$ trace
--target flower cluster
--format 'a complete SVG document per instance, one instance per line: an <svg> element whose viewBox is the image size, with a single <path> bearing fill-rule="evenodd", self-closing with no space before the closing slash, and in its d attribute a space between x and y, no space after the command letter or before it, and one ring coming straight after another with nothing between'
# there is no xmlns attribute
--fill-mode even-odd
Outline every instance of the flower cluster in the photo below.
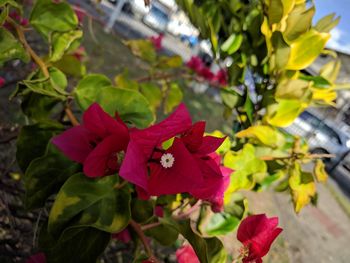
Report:
<svg viewBox="0 0 350 263"><path fill-rule="evenodd" d="M28 26L29 22L28 19L24 18L16 11L13 11L9 13L9 17L14 20L14 21L22 26ZM6 21L3 26L9 30L11 30L13 28L11 24Z"/></svg>
<svg viewBox="0 0 350 263"><path fill-rule="evenodd" d="M162 33L157 36L151 36L149 39L153 45L156 50L159 51L162 49L162 42L164 37L164 33L163 35Z"/></svg>
<svg viewBox="0 0 350 263"><path fill-rule="evenodd" d="M225 139L204 135L205 127L205 122L199 122L192 124L191 118L184 104L180 105L167 119L146 129L129 129L117 115L113 118L106 113L96 102L88 108L84 114L82 124L72 128L53 138L53 143L70 159L83 164L83 170L87 177L97 177L114 174L118 172L121 177L135 185L140 198L147 199L151 196L157 196L184 193L189 193L196 198L210 202L214 211L222 210L224 192L228 186L232 170L220 166L220 157L215 152Z"/></svg>
<svg viewBox="0 0 350 263"><path fill-rule="evenodd" d="M239 257L241 258L243 263L262 263L262 257L266 255L270 249L273 242L282 231L282 229L277 227L278 223L278 217L271 218L267 218L265 214L255 215L249 216L242 221L238 229L237 234L237 239L242 242L243 246L240 251L241 253ZM179 263L198 263L200 262L194 250L191 245L184 245L176 251L176 256Z"/></svg>
<svg viewBox="0 0 350 263"><path fill-rule="evenodd" d="M188 62L187 61L186 66L192 70L199 76L203 78L209 82L213 84L218 84L221 86L226 86L228 83L228 77L227 72L225 69L221 69L215 74L211 71L209 67L206 66L203 62L200 57L196 56L192 56Z"/></svg>

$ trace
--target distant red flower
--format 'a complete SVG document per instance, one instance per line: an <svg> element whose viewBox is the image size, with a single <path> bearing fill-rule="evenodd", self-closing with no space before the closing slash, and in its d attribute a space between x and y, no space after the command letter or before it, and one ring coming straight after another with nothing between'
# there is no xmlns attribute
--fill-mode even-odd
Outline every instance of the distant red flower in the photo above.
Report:
<svg viewBox="0 0 350 263"><path fill-rule="evenodd" d="M213 81L215 76L208 67L205 66L203 67L197 72L198 74L198 75L202 77L208 81Z"/></svg>
<svg viewBox="0 0 350 263"><path fill-rule="evenodd" d="M228 80L227 71L224 69L220 69L215 75L213 79L214 82L216 82L222 86L227 86L228 82Z"/></svg>
<svg viewBox="0 0 350 263"><path fill-rule="evenodd" d="M178 263L200 263L200 262L194 250L191 245L184 245L176 251L176 255Z"/></svg>
<svg viewBox="0 0 350 263"><path fill-rule="evenodd" d="M115 119L108 115L97 103L93 103L84 113L83 118L83 124L71 128L59 135L54 137L52 141L66 156L72 160L83 164L83 169L86 176L91 177L96 177L113 174L119 169L118 153L125 151L127 147L129 139L129 134L127 126L123 122L117 115Z"/></svg>
<svg viewBox="0 0 350 263"><path fill-rule="evenodd" d="M80 62L83 61L84 57L86 56L86 52L84 47L82 46L79 47L79 48L74 51L73 56L77 58Z"/></svg>
<svg viewBox="0 0 350 263"><path fill-rule="evenodd" d="M186 66L196 72L200 72L199 71L204 65L200 57L196 56L192 56L188 62L187 61Z"/></svg>
<svg viewBox="0 0 350 263"><path fill-rule="evenodd" d="M86 15L86 11L83 9L78 5L73 5L73 9L78 19L78 22L81 23L82 23L84 18Z"/></svg>
<svg viewBox="0 0 350 263"><path fill-rule="evenodd" d="M0 88L4 86L6 82L6 80L2 77L0 77Z"/></svg>
<svg viewBox="0 0 350 263"><path fill-rule="evenodd" d="M162 206L158 205L156 205L154 209L154 214L159 217L163 217L164 215L164 210Z"/></svg>
<svg viewBox="0 0 350 263"><path fill-rule="evenodd" d="M33 255L29 258L27 259L25 263L46 263L46 257L44 253L38 253L34 255Z"/></svg>
<svg viewBox="0 0 350 263"><path fill-rule="evenodd" d="M130 233L128 229L126 229L122 230L122 231L118 233L112 234L112 238L115 239L116 239L124 243L128 243L132 240L131 239Z"/></svg>
<svg viewBox="0 0 350 263"><path fill-rule="evenodd" d="M13 19L14 21L23 26L27 26L29 23L28 19L24 18L16 11L12 11L11 13L10 11L9 17ZM4 25L4 27L8 29L8 30L12 30L13 28L11 24L7 22L5 22Z"/></svg>
<svg viewBox="0 0 350 263"><path fill-rule="evenodd" d="M282 231L282 228L278 228L278 217L267 218L265 214L260 214L247 217L247 218L242 221L238 229L237 235L237 239L243 244L243 248L241 249L243 257L243 263L262 263L262 257L266 255L268 252L272 243Z"/></svg>
<svg viewBox="0 0 350 263"><path fill-rule="evenodd" d="M162 49L162 41L164 37L164 34L160 34L157 36L151 36L149 39L152 43L157 51L158 51Z"/></svg>

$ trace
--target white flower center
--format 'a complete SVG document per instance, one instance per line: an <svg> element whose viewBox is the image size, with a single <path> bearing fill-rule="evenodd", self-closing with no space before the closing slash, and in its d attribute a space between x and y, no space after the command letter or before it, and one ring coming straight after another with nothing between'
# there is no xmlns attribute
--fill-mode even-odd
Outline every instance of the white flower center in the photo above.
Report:
<svg viewBox="0 0 350 263"><path fill-rule="evenodd" d="M174 156L170 153L166 153L162 155L161 158L160 162L163 167L166 168L171 168L173 165L175 160Z"/></svg>

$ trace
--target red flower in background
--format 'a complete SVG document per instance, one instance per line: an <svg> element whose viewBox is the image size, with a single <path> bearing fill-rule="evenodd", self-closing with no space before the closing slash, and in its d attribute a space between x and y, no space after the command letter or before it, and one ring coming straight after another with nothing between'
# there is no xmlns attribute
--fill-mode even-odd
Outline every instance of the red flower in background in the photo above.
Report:
<svg viewBox="0 0 350 263"><path fill-rule="evenodd" d="M191 245L184 245L176 251L176 255L178 263L200 263L200 262L194 250Z"/></svg>
<svg viewBox="0 0 350 263"><path fill-rule="evenodd" d="M151 36L149 39L152 43L157 51L158 51L162 49L162 41L164 37L164 34L160 34L157 36Z"/></svg>
<svg viewBox="0 0 350 263"><path fill-rule="evenodd" d="M78 22L81 24L82 23L84 18L86 15L86 11L79 6L81 5L74 5L72 6L75 13L78 19Z"/></svg>
<svg viewBox="0 0 350 263"><path fill-rule="evenodd" d="M220 69L215 75L213 79L213 81L214 81L221 85L222 86L227 86L228 82L228 78L227 71L224 69Z"/></svg>
<svg viewBox="0 0 350 263"><path fill-rule="evenodd" d="M130 242L131 241L131 237L130 233L128 229L125 229L121 231L122 232L112 234L112 239L116 239L120 241L125 244Z"/></svg>
<svg viewBox="0 0 350 263"><path fill-rule="evenodd" d="M79 60L81 63L83 60L85 56L86 58L86 52L84 47L82 46L81 46L73 52L73 56Z"/></svg>
<svg viewBox="0 0 350 263"><path fill-rule="evenodd" d="M198 72L204 65L200 57L196 56L192 56L188 62L187 61L186 66L196 72Z"/></svg>
<svg viewBox="0 0 350 263"><path fill-rule="evenodd" d="M44 253L38 253L34 255L33 255L29 258L27 259L25 263L46 263L46 257Z"/></svg>
<svg viewBox="0 0 350 263"><path fill-rule="evenodd" d="M0 77L0 88L4 86L6 82L6 80L2 77Z"/></svg>
<svg viewBox="0 0 350 263"><path fill-rule="evenodd" d="M243 263L262 263L262 257L266 255L268 252L272 243L282 231L282 228L277 227L278 225L278 217L267 218L265 214L256 215L250 216L243 220L240 225L237 232L237 238L243 245L242 251L243 257Z"/></svg>
<svg viewBox="0 0 350 263"><path fill-rule="evenodd" d="M12 11L11 13L10 11L9 17L13 19L16 22L22 26L27 26L29 23L28 19L24 18L16 11ZM7 22L5 22L4 25L4 27L8 29L8 30L12 30L13 29L11 24Z"/></svg>
<svg viewBox="0 0 350 263"><path fill-rule="evenodd" d="M98 104L94 103L84 112L83 119L83 124L71 128L59 135L54 137L52 141L66 156L72 160L83 164L84 173L89 177L96 177L113 174L119 169L118 157L118 153L126 150L129 139L129 133L127 127L120 118L116 114L116 119L113 118L105 112L103 110Z"/></svg>
<svg viewBox="0 0 350 263"><path fill-rule="evenodd" d="M213 81L215 75L211 72L210 68L209 68L205 66L203 66L198 72L197 70L197 74L205 79L210 82Z"/></svg>

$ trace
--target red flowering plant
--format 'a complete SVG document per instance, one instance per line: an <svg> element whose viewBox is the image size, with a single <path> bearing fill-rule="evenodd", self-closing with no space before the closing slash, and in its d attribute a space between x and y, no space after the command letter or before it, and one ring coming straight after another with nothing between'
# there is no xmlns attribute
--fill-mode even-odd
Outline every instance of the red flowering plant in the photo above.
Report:
<svg viewBox="0 0 350 263"><path fill-rule="evenodd" d="M272 186L290 192L296 212L313 200L316 194L316 181L325 181L327 177L320 155L310 154L306 146L297 138L292 137L279 128L291 123L306 106L312 103L326 103L323 91L334 92L334 86L326 75L331 70L324 70L322 77L310 78L299 71L316 57L301 61L294 48L311 45L308 40L316 38L322 43L328 38L326 21L314 28L306 26L303 34L277 31L289 26L276 25L287 19L271 22L275 6L263 3L247 5L234 11L208 8L216 1L208 1L203 7L197 3L182 6L205 39L211 39L214 62L210 68L197 56L193 56L185 64L179 55L166 56L167 42L162 42L165 35L154 36L147 39L127 40L123 42L136 57L138 63L148 74L135 79L130 77L127 68L113 80L102 74L85 73L90 48L82 48L84 16L92 16L81 7L73 7L64 1L38 0L23 7L15 1L1 1L0 6L0 64L14 60L23 60L12 64L22 67L24 63L32 63L32 72L18 84L10 98L17 97L27 121L18 134L16 160L23 174L26 193L24 198L27 208L48 211L42 220L37 220L39 235L34 234L35 250L43 252L29 258L27 262L97 262L104 250L124 247L118 250L121 254L133 252L133 262L165 262L169 256L153 252L161 245L171 247L179 262L225 263L233 259L244 262L261 262L274 240L281 233L277 218L268 218L264 215L248 216L247 199L238 192L242 189L260 191ZM211 133L205 133L206 121L192 121L188 106L194 106L186 100L187 90L194 81L204 84L225 107L224 116L234 120L228 136L217 130ZM239 253L226 251L221 237L235 231L238 226L237 238L243 245ZM32 33L49 47L37 53L27 39ZM240 13L238 17L249 17L242 25L232 22L222 25L233 18L231 11ZM301 164L315 159L315 168L313 173L303 171ZM278 56L290 48L290 55L283 60ZM206 14L207 10L218 10L215 16ZM295 86L300 87L297 95L290 90ZM287 15L294 7L277 13ZM222 17L213 24L212 17ZM29 12L29 21L22 18ZM253 80L249 79L247 71L251 73ZM0 86L6 83L0 77ZM256 84L254 88L247 87L252 83ZM202 115L191 115L198 119Z"/></svg>

